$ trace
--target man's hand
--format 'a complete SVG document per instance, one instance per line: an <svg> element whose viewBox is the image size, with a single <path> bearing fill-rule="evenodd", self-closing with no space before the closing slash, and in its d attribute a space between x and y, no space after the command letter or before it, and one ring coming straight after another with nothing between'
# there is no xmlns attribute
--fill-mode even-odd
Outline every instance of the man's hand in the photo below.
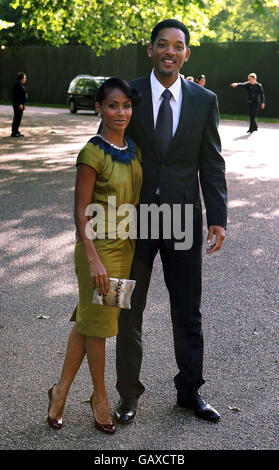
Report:
<svg viewBox="0 0 279 470"><path fill-rule="evenodd" d="M265 107L265 103L261 103L261 109L264 109Z"/></svg>
<svg viewBox="0 0 279 470"><path fill-rule="evenodd" d="M208 246L206 250L207 254L211 254L219 250L222 246L223 242L225 238L225 231L224 227L219 226L215 225L210 225L209 228L207 240L208 240ZM216 237L216 240L214 244L212 244L213 235L217 236Z"/></svg>
<svg viewBox="0 0 279 470"><path fill-rule="evenodd" d="M233 83L231 83L230 86L234 88L237 87L237 83L235 82Z"/></svg>
<svg viewBox="0 0 279 470"><path fill-rule="evenodd" d="M24 107L21 103L19 106L20 111L21 110L25 109L24 108Z"/></svg>

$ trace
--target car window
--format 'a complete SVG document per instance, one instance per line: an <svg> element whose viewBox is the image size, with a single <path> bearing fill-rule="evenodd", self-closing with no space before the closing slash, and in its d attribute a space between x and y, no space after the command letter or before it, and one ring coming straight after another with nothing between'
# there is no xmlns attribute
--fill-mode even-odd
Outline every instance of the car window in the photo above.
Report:
<svg viewBox="0 0 279 470"><path fill-rule="evenodd" d="M97 85L98 87L102 85L106 79L107 78L98 78L97 80L96 78Z"/></svg>
<svg viewBox="0 0 279 470"><path fill-rule="evenodd" d="M70 83L68 91L69 93L78 94L95 94L97 90L100 86L106 79L105 77L100 78L76 77Z"/></svg>
<svg viewBox="0 0 279 470"><path fill-rule="evenodd" d="M81 94L85 92L85 90L87 79L85 78L80 78L77 83L76 87L75 88L75 93L81 93Z"/></svg>
<svg viewBox="0 0 279 470"><path fill-rule="evenodd" d="M85 84L84 87L84 92L88 94L90 94L95 93L98 87L98 86L95 80L89 79L88 79Z"/></svg>
<svg viewBox="0 0 279 470"><path fill-rule="evenodd" d="M73 93L76 87L78 81L76 78L72 80L69 86L69 90L68 91L69 93Z"/></svg>

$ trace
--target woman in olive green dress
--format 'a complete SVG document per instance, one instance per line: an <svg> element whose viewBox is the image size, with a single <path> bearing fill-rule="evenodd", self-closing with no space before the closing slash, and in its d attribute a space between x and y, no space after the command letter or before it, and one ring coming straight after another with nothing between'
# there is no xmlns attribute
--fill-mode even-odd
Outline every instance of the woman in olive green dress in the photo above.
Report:
<svg viewBox="0 0 279 470"><path fill-rule="evenodd" d="M75 195L75 218L77 239L75 247L75 267L79 288L79 300L71 319L75 322L69 338L66 356L59 381L49 391L48 424L55 429L60 429L62 425L62 414L70 386L86 354L92 379L94 392L90 400L93 413L95 426L98 430L111 434L115 432L115 428L111 421L104 380L105 358L105 338L115 336L118 331L118 322L119 308L92 303L93 291L96 287L99 294L105 294L109 287L109 277L128 279L135 247L135 239L131 238L122 239L117 232L108 236L108 228L105 233L105 238L88 237L88 229L89 219L86 215L86 208L91 204L98 204L103 208L107 226L111 227L108 208L108 196L114 196L116 203L116 209L123 204L138 205L142 179L142 172L140 162L140 151L130 138L124 139L124 133L132 114L132 106L136 105L140 98L136 90L132 89L125 81L115 78L107 79L100 88L96 100L96 109L101 115L103 122L102 132L91 139L80 152L77 159L77 169ZM124 217L117 215L116 226Z"/></svg>

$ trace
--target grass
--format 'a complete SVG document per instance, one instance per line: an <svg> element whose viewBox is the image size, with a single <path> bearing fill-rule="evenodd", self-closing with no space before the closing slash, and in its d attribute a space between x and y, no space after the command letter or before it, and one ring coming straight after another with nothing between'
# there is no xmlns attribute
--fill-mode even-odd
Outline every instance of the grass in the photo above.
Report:
<svg viewBox="0 0 279 470"><path fill-rule="evenodd" d="M221 113L220 118L224 120L232 120L245 121L249 121L249 116L245 115L238 115L222 114ZM64 108L68 109L67 103L63 104L57 104L39 103L35 103L29 102L28 101L27 106L49 107L56 108ZM257 121L267 123L279 123L279 118L257 117ZM0 101L0 104L5 105L12 105L12 103L7 101Z"/></svg>
<svg viewBox="0 0 279 470"><path fill-rule="evenodd" d="M30 106L44 107L59 108L68 108L68 105L66 104L57 104L39 103L27 102L26 105L27 107ZM0 101L0 105L11 105L12 107L12 103L7 101Z"/></svg>
<svg viewBox="0 0 279 470"><path fill-rule="evenodd" d="M228 120L234 120L245 121L249 121L249 116L245 115L237 115L221 114L220 117L221 119ZM257 117L257 121L261 122L270 123L279 123L279 118Z"/></svg>

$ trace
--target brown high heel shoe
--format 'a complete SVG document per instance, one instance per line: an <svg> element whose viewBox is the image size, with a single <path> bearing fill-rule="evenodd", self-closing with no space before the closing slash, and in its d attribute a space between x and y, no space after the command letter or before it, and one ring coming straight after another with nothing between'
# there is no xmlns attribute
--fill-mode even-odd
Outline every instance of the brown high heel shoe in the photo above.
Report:
<svg viewBox="0 0 279 470"><path fill-rule="evenodd" d="M96 420L93 407L93 393L90 399L90 403L93 415L94 420L95 428L100 431L109 434L114 434L115 432L115 427L113 423L107 424L101 424Z"/></svg>
<svg viewBox="0 0 279 470"><path fill-rule="evenodd" d="M56 430L57 430L61 429L62 425L62 418L58 419L59 420L50 417L48 413L47 419L47 423L50 424L48 425ZM49 412L51 405L52 397L52 393L53 389L56 384L52 387L52 388L48 390L49 404L48 408L48 412Z"/></svg>

